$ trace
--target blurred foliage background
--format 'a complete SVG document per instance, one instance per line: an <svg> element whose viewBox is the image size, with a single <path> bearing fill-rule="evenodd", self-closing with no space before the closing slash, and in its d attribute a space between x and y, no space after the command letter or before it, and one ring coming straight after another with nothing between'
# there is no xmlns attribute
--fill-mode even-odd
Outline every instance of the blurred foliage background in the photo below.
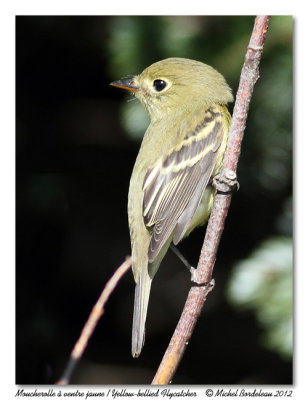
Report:
<svg viewBox="0 0 308 400"><path fill-rule="evenodd" d="M129 178L148 119L140 105L122 92L109 86L109 82L141 71L153 62L172 56L193 58L212 65L224 75L235 93L254 20L253 16L34 16L17 16L16 21L16 359L16 383L21 384L40 384L53 383L58 380L84 323L102 288L112 273L130 251L126 207ZM209 298L174 380L173 384L292 384L292 66L293 18L286 16L274 16L271 20L260 67L260 77L252 98L238 171L240 190L233 197L214 271L216 286ZM108 304L104 315L72 380L73 384L150 384L178 320L190 285L189 275L172 253L168 253L153 284L147 324L146 343L140 359L131 359L130 348L134 285L130 272L119 284ZM204 233L202 227L179 246L191 263L197 264Z"/></svg>

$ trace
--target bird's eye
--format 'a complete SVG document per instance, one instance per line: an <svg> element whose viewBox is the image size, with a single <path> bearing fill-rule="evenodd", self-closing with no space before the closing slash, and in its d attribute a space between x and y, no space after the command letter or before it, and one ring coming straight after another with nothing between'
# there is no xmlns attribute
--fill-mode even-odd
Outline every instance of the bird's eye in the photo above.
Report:
<svg viewBox="0 0 308 400"><path fill-rule="evenodd" d="M156 79L158 80L154 80L153 85L156 91L159 92L163 90L167 85L167 84L164 80Z"/></svg>

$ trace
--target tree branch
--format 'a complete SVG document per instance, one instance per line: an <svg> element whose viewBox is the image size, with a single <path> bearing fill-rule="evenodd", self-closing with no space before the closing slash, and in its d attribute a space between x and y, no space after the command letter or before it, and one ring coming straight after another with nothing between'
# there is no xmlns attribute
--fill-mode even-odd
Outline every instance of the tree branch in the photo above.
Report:
<svg viewBox="0 0 308 400"><path fill-rule="evenodd" d="M75 345L71 353L70 358L68 362L64 372L61 378L56 384L63 385L68 384L73 373L87 346L88 342L94 331L100 318L103 314L105 305L109 298L111 294L117 285L119 281L127 271L131 268L132 262L131 257L128 257L125 262L120 265L112 276L107 283L92 310L86 323L85 324L80 336Z"/></svg>
<svg viewBox="0 0 308 400"><path fill-rule="evenodd" d="M204 241L196 271L193 275L193 280L198 284L190 289L182 314L162 361L153 380L152 384L159 385L165 385L170 383L181 360L198 318L204 303L209 292L213 289L214 283L212 276L216 255L223 230L225 221L231 201L231 194L221 194L218 192L215 198L213 209L208 224ZM259 77L259 64L268 27L270 16L257 16L252 33L246 54L245 61L241 73L240 81L235 103L229 135L227 149L224 158L221 175L233 171L235 175L240 153L243 136L250 102L254 86Z"/></svg>

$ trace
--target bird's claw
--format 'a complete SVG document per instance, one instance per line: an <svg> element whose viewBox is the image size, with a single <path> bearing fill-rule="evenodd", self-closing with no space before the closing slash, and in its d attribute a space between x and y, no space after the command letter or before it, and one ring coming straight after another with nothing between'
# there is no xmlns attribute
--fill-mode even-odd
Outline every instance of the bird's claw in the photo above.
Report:
<svg viewBox="0 0 308 400"><path fill-rule="evenodd" d="M214 177L213 176L212 185L217 191L218 192L224 194L229 194L233 192L235 190L239 190L240 185L239 184L236 173L232 170L228 168L225 168L218 174Z"/></svg>

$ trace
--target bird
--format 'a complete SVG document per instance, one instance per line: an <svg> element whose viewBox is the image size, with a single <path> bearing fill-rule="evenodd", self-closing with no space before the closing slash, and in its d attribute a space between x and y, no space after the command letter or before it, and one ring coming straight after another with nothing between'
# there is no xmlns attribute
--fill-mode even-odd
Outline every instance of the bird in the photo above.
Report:
<svg viewBox="0 0 308 400"><path fill-rule="evenodd" d="M211 212L216 190L211 184L213 179L220 171L227 142L231 118L226 104L233 101L232 92L224 77L212 67L202 62L190 59L174 57L159 61L149 66L138 75L134 75L113 82L109 85L129 91L139 100L149 115L150 123L144 135L131 177L128 196L128 216L132 255L132 267L134 279L136 284L135 291L132 336L132 356L138 358L144 344L146 318L152 281L171 243L176 245L196 227L205 224Z"/></svg>

